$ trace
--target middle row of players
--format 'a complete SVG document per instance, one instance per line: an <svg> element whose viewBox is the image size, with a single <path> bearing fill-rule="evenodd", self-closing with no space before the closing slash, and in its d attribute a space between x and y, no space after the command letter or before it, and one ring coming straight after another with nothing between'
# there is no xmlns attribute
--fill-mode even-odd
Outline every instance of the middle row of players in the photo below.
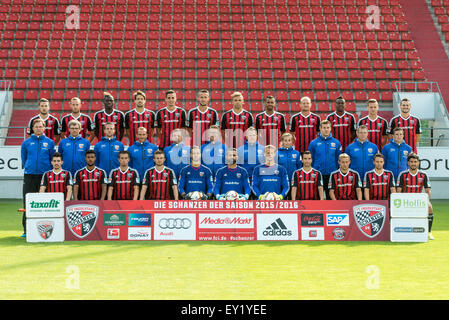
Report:
<svg viewBox="0 0 449 320"><path fill-rule="evenodd" d="M113 145L109 146L96 145L94 150L85 151L83 163L87 166L76 171L64 165L67 161L62 153L56 153L51 162L54 169L43 175L40 192L65 192L68 199L84 200L114 199L119 200L156 199L161 200L198 198L209 199L286 199L309 200L338 199L336 200L388 199L391 192L395 192L395 181L399 173L408 169L408 157L411 152L404 152L396 147L403 144L403 130L397 129L393 134L393 146L386 145L382 153L378 153L377 147L366 139L368 131L366 127L360 126L357 131L357 140L346 149L347 153L342 153L340 143L329 136L329 141L316 139L302 155L292 148L293 138L288 132L281 137L281 148L277 149L273 146L262 146L257 143L257 130L248 130L246 144L238 149L227 148L219 141L220 131L217 127L216 140L202 147L189 147L182 144L182 132L174 131L172 138L174 143L163 151L146 141L147 135L145 128L140 128L138 136L142 141L141 149L131 147L126 151ZM323 121L321 125L321 133L326 137L326 132L331 130L330 123ZM63 179L57 177L64 166L69 170ZM105 127L106 133L113 135L114 125ZM364 192L362 186L362 181L360 177L364 177ZM70 184L73 175L73 191Z"/></svg>

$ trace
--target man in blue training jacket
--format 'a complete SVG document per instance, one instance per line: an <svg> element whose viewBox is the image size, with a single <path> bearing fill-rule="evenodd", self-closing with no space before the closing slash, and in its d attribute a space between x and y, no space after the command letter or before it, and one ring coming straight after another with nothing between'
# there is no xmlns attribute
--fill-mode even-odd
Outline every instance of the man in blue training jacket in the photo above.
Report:
<svg viewBox="0 0 449 320"><path fill-rule="evenodd" d="M357 171L362 179L365 177L365 173L373 169L374 169L374 155L378 153L378 149L377 145L369 141L368 140L368 128L364 125L362 125L357 128L356 132L357 138L347 147L345 151L350 157L350 169Z"/></svg>
<svg viewBox="0 0 449 320"><path fill-rule="evenodd" d="M70 135L59 142L58 151L62 156L62 169L70 172L73 177L78 170L82 168L86 165L85 160L85 155L86 151L90 149L90 143L88 139L82 137L80 133L81 129L81 123L77 120L71 120L68 125Z"/></svg>
<svg viewBox="0 0 449 320"><path fill-rule="evenodd" d="M385 158L385 162L384 169L388 170L392 172L396 181L400 173L408 169L407 160L409 154L413 152L411 146L407 145L404 140L404 130L400 127L396 127L398 128L393 129L393 138L388 144L383 147L382 152Z"/></svg>
<svg viewBox="0 0 449 320"><path fill-rule="evenodd" d="M115 123L105 123L104 126L104 135L99 142L96 143L94 150L97 156L96 161L96 166L106 171L108 177L112 170L118 168L120 165L118 157L120 151L124 150L124 146L121 142L116 139L115 134Z"/></svg>
<svg viewBox="0 0 449 320"><path fill-rule="evenodd" d="M311 141L308 148L312 155L313 162L312 163L312 167L322 173L324 187L326 195L326 199L330 199L328 187L329 178L332 172L336 171L339 168L338 161L339 156L342 152L341 142L331 136L331 123L329 120L325 120L320 123L320 132L317 138Z"/></svg>
<svg viewBox="0 0 449 320"><path fill-rule="evenodd" d="M24 170L23 191L22 189L23 199L23 205L26 209L26 204L25 202L27 193L35 193L39 192L42 175L47 171L52 170L51 159L55 151L55 144L53 140L45 136L45 122L41 119L35 119L31 124L33 132L31 136L22 143L21 148L21 159ZM26 237L26 215L24 211L22 218L22 223L24 232L21 237Z"/></svg>
<svg viewBox="0 0 449 320"><path fill-rule="evenodd" d="M147 170L155 165L154 160L154 152L160 149L156 145L148 141L148 133L146 127L138 127L136 135L137 139L133 145L129 146L128 150L130 155L130 159L129 166L134 169L138 171L139 177L141 177L141 181L142 181L146 171Z"/></svg>

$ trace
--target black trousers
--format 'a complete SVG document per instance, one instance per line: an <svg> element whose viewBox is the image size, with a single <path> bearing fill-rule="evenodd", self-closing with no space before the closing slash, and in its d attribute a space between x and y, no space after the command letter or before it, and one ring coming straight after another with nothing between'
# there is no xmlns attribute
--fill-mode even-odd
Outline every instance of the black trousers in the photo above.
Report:
<svg viewBox="0 0 449 320"><path fill-rule="evenodd" d="M26 174L24 175L23 186L23 192L22 190L23 198L23 207L26 208L26 204L25 202L27 193L35 193L39 192L41 179L42 179L42 174ZM26 231L26 214L24 211L22 218L22 223L24 231L25 233Z"/></svg>
<svg viewBox="0 0 449 320"><path fill-rule="evenodd" d="M328 186L330 175L324 175L322 176L323 180L323 186L325 194L325 196L326 200L330 200L330 199L329 193Z"/></svg>

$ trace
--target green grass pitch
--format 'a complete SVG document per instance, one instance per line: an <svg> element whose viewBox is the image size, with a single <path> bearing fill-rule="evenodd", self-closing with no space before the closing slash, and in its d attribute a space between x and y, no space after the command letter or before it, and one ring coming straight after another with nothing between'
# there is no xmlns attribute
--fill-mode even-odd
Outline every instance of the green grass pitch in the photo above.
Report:
<svg viewBox="0 0 449 320"><path fill-rule="evenodd" d="M72 242L40 244L29 244L22 238L21 215L17 212L21 201L0 201L0 299L157 299L220 300L243 299L257 300L324 299L449 299L449 201L433 201L435 216L433 231L436 240L425 243L353 242L165 242Z"/></svg>

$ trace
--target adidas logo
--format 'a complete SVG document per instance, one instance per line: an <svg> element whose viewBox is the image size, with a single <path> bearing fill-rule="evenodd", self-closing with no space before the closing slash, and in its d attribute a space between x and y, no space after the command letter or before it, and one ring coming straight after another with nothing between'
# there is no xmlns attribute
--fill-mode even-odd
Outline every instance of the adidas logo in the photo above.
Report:
<svg viewBox="0 0 449 320"><path fill-rule="evenodd" d="M269 226L263 231L263 235L266 236L291 236L292 232L289 230L287 228L281 219L282 218L278 218Z"/></svg>

